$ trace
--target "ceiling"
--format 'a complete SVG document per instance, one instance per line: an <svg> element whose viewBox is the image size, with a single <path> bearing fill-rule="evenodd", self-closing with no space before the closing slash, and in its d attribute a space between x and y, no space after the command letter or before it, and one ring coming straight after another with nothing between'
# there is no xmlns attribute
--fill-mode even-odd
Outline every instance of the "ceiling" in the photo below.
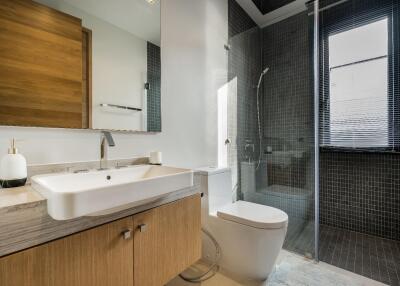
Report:
<svg viewBox="0 0 400 286"><path fill-rule="evenodd" d="M106 21L120 28L154 44L159 45L161 36L160 29L160 0L156 0L154 3L150 4L145 0L65 0L63 1L90 14Z"/></svg>
<svg viewBox="0 0 400 286"><path fill-rule="evenodd" d="M237 2L256 23L260 27L265 27L280 21L306 10L306 4L309 0L243 0L236 0Z"/></svg>
<svg viewBox="0 0 400 286"><path fill-rule="evenodd" d="M294 0L252 0L253 2L257 7L263 15L267 14L290 3L296 1Z"/></svg>

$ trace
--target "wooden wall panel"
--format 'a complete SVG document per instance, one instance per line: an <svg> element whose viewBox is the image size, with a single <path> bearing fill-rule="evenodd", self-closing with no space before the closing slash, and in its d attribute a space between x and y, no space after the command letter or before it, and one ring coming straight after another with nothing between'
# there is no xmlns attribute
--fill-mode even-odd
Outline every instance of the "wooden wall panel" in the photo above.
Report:
<svg viewBox="0 0 400 286"><path fill-rule="evenodd" d="M81 20L28 0L0 0L0 125L31 126L73 128L83 128L82 117L82 31Z"/></svg>

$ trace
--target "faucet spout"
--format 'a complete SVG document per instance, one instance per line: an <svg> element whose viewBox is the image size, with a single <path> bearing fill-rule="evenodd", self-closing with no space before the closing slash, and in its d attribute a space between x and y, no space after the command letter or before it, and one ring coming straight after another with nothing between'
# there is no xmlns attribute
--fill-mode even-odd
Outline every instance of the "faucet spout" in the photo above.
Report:
<svg viewBox="0 0 400 286"><path fill-rule="evenodd" d="M108 148L110 147L114 147L115 145L114 139L113 138L110 132L106 131L102 131L101 135L100 152L100 170L103 170L108 169Z"/></svg>
<svg viewBox="0 0 400 286"><path fill-rule="evenodd" d="M111 133L108 131L102 131L102 133L105 139L106 140L109 147L114 147L115 145L115 143Z"/></svg>

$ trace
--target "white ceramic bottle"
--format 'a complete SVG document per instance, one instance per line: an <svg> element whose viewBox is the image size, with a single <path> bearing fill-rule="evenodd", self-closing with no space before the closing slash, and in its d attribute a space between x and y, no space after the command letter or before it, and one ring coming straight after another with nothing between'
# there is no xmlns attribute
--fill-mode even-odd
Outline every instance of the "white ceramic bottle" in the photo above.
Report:
<svg viewBox="0 0 400 286"><path fill-rule="evenodd" d="M162 165L162 153L158 151L154 151L156 152L150 152L149 163L153 165Z"/></svg>
<svg viewBox="0 0 400 286"><path fill-rule="evenodd" d="M16 143L15 139L12 139L10 149L9 147L8 154L0 161L0 186L3 188L10 188L17 187L25 185L27 178L27 166L26 159L22 155L18 153L18 149L16 147Z"/></svg>

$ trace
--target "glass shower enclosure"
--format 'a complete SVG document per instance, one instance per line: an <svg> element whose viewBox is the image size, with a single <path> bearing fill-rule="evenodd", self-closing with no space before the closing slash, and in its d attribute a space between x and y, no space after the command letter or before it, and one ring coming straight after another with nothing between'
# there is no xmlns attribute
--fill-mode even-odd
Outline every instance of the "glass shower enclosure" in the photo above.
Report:
<svg viewBox="0 0 400 286"><path fill-rule="evenodd" d="M318 1L305 3L297 13L280 21L261 27L252 20L235 0L228 0L229 17L228 88L227 116L228 120L228 164L232 171L236 197L243 200L279 208L287 213L289 217L288 231L284 245L285 249L318 260L318 240L314 239L318 236L318 208L318 179L318 148L315 143L318 136L318 103L315 99L315 90L319 89L314 72L314 66L318 67L318 46L314 38L319 34L316 28L318 13L313 13L318 7Z"/></svg>

